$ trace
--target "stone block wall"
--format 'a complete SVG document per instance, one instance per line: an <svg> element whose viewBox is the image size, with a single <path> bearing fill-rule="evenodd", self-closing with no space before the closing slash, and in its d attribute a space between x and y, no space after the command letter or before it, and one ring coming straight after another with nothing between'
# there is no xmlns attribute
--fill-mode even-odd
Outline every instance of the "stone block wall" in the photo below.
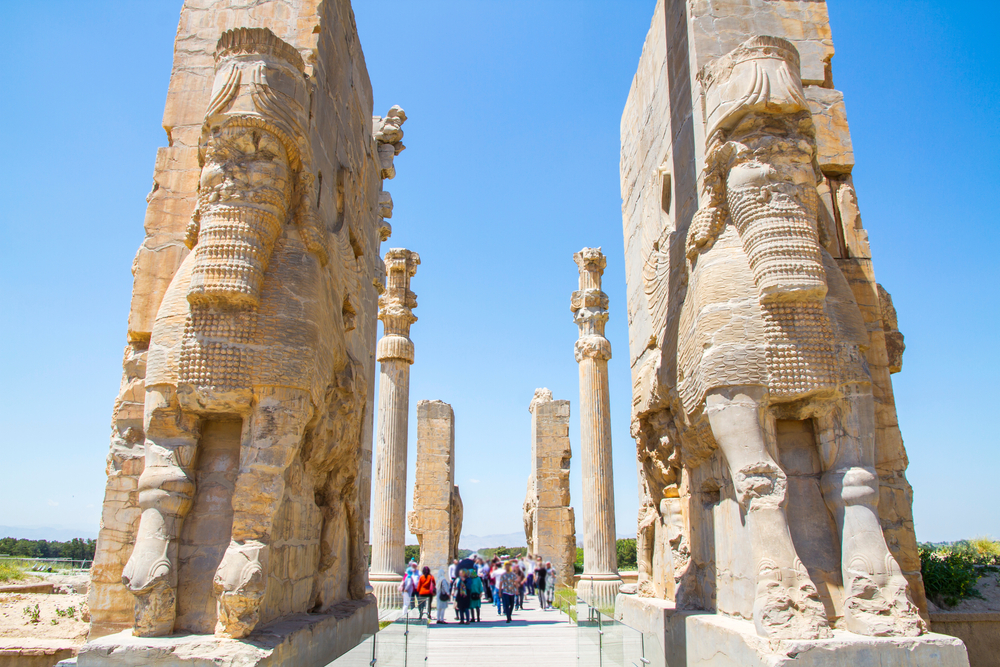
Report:
<svg viewBox="0 0 1000 667"><path fill-rule="evenodd" d="M434 577L457 556L461 517L456 515L454 502L458 489L455 483L455 430L454 411L450 405L441 401L420 400L417 405L418 434L416 472L414 491L413 509L408 516L409 529L418 539L420 546L420 567L429 566ZM459 523L457 530L454 524L456 518Z"/></svg>
<svg viewBox="0 0 1000 667"><path fill-rule="evenodd" d="M572 452L569 436L570 402L566 400L553 400L551 392L545 388L536 391L529 409L532 415L532 465L524 508L524 520L528 553L542 556L543 561L551 561L559 574L558 585L572 587L576 552L576 542L574 509L570 506L569 475Z"/></svg>

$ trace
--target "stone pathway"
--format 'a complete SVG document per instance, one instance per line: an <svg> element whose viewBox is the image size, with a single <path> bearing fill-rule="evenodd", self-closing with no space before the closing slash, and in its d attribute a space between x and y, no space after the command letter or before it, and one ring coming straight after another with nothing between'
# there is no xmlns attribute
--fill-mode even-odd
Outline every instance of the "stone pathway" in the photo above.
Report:
<svg viewBox="0 0 1000 667"><path fill-rule="evenodd" d="M537 599L526 604L527 609L514 612L512 623L508 625L504 616L496 614L496 607L484 604L481 614L482 622L468 625L460 625L454 621L454 610L449 610L446 625L433 624L429 629L427 648L427 667L445 667L487 664L498 664L513 667L552 667L577 663L577 631L566 615L556 610L543 611L538 608Z"/></svg>

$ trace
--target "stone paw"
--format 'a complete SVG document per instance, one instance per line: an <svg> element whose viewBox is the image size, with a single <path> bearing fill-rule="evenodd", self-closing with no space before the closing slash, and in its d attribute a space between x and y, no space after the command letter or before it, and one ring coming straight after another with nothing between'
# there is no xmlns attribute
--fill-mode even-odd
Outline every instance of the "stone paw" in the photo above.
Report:
<svg viewBox="0 0 1000 667"><path fill-rule="evenodd" d="M137 594L148 591L158 584L163 584L172 588L175 583L175 570L169 554L171 544L169 540L149 537L138 540L123 570L121 579L123 584L133 593Z"/></svg>
<svg viewBox="0 0 1000 667"><path fill-rule="evenodd" d="M927 630L915 606L907 595L908 585L892 555L887 555L884 571L876 573L866 559L856 556L851 562L845 573L844 628L851 632L868 636L918 636Z"/></svg>
<svg viewBox="0 0 1000 667"><path fill-rule="evenodd" d="M173 631L176 613L176 597L175 588L159 581L143 591L135 593L133 635L139 637L154 637L171 635Z"/></svg>
<svg viewBox="0 0 1000 667"><path fill-rule="evenodd" d="M214 583L218 614L215 635L224 637L241 638L249 634L255 627L259 619L259 608L264 595L266 584L266 564L268 547L258 542L250 542L242 543L232 542L226 552L215 574Z"/></svg>
<svg viewBox="0 0 1000 667"><path fill-rule="evenodd" d="M780 568L773 561L766 559L759 564L757 592L753 608L754 623L758 633L763 637L786 639L817 639L830 637L831 633L820 598L804 567L798 561L792 568Z"/></svg>

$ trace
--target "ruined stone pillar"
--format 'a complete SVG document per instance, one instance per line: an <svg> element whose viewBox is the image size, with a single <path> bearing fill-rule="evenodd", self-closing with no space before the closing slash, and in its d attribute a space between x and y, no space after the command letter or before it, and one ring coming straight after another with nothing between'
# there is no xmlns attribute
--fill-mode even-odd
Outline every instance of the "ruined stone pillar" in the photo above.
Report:
<svg viewBox="0 0 1000 667"><path fill-rule="evenodd" d="M540 555L544 560L552 562L558 574L557 585L572 588L576 555L575 513L570 504L569 473L572 453L569 437L570 402L566 400L554 400L550 389L536 389L529 408L532 418L531 434L532 442L532 466L524 508L524 522L528 553Z"/></svg>
<svg viewBox="0 0 1000 667"><path fill-rule="evenodd" d="M599 608L612 609L621 583L617 568L615 513L607 362L611 357L610 342L603 336L607 319L608 296L601 290L601 277L607 261L599 248L584 248L573 256L579 268L579 290L573 293L571 305L579 331L579 338L575 346L575 357L579 365L580 378L581 448L583 487L584 548L584 571L578 589L580 595Z"/></svg>
<svg viewBox="0 0 1000 667"><path fill-rule="evenodd" d="M409 393L409 370L414 358L414 348L409 336L410 325L417 320L411 309L417 306L416 295L408 288L420 262L419 255L406 249L390 249L385 256L387 289L379 298L379 319L383 322L384 334L377 347L377 359L380 363L379 404L376 449L375 493L372 511L372 558L369 578L381 609L400 607L401 601L398 586L404 572L405 513L407 437Z"/></svg>
<svg viewBox="0 0 1000 667"><path fill-rule="evenodd" d="M456 518L453 510L458 488L455 484L455 431L454 412L450 404L438 400L422 400L417 403L418 430L416 476L413 497L413 508L408 517L410 531L416 536L420 545L420 567L429 566L433 575L437 577L457 555L461 521L461 511ZM455 530L455 518L459 524Z"/></svg>

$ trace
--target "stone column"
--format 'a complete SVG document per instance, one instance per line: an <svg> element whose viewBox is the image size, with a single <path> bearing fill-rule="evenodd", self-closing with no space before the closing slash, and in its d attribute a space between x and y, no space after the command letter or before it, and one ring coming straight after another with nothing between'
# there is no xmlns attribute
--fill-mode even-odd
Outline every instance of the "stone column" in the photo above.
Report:
<svg viewBox="0 0 1000 667"><path fill-rule="evenodd" d="M420 400L417 405L418 433L416 472L413 496L413 508L408 517L410 531L417 537L420 545L420 567L429 566L433 575L439 577L457 555L460 526L456 534L453 512L458 488L455 484L455 429L454 414L452 406L442 401Z"/></svg>
<svg viewBox="0 0 1000 667"><path fill-rule="evenodd" d="M410 325L417 320L411 311L417 305L416 295L408 288L420 262L419 255L406 249L390 249L385 256L387 279L386 291L379 297L379 319L383 321L384 334L377 347L376 357L380 364L378 422L376 440L375 494L372 509L372 558L369 578L381 610L400 607L402 603L398 588L404 569L407 434L409 394L409 370L414 358L414 348L409 336Z"/></svg>
<svg viewBox="0 0 1000 667"><path fill-rule="evenodd" d="M528 409L531 414L532 466L524 508L524 523L529 553L537 554L554 565L558 574L557 584L562 587L573 587L576 540L574 511L570 504L569 472L572 453L569 437L570 405L569 400L554 400L550 389L536 389Z"/></svg>
<svg viewBox="0 0 1000 667"><path fill-rule="evenodd" d="M571 305L579 331L579 338L575 345L575 357L579 365L580 379L581 449L583 488L584 550L584 572L578 586L578 593L600 609L612 609L621 581L617 568L615 514L607 362L611 357L610 342L603 336L607 319L608 296L601 290L601 277L607 261L599 248L584 248L573 256L579 268L579 290L573 293Z"/></svg>

